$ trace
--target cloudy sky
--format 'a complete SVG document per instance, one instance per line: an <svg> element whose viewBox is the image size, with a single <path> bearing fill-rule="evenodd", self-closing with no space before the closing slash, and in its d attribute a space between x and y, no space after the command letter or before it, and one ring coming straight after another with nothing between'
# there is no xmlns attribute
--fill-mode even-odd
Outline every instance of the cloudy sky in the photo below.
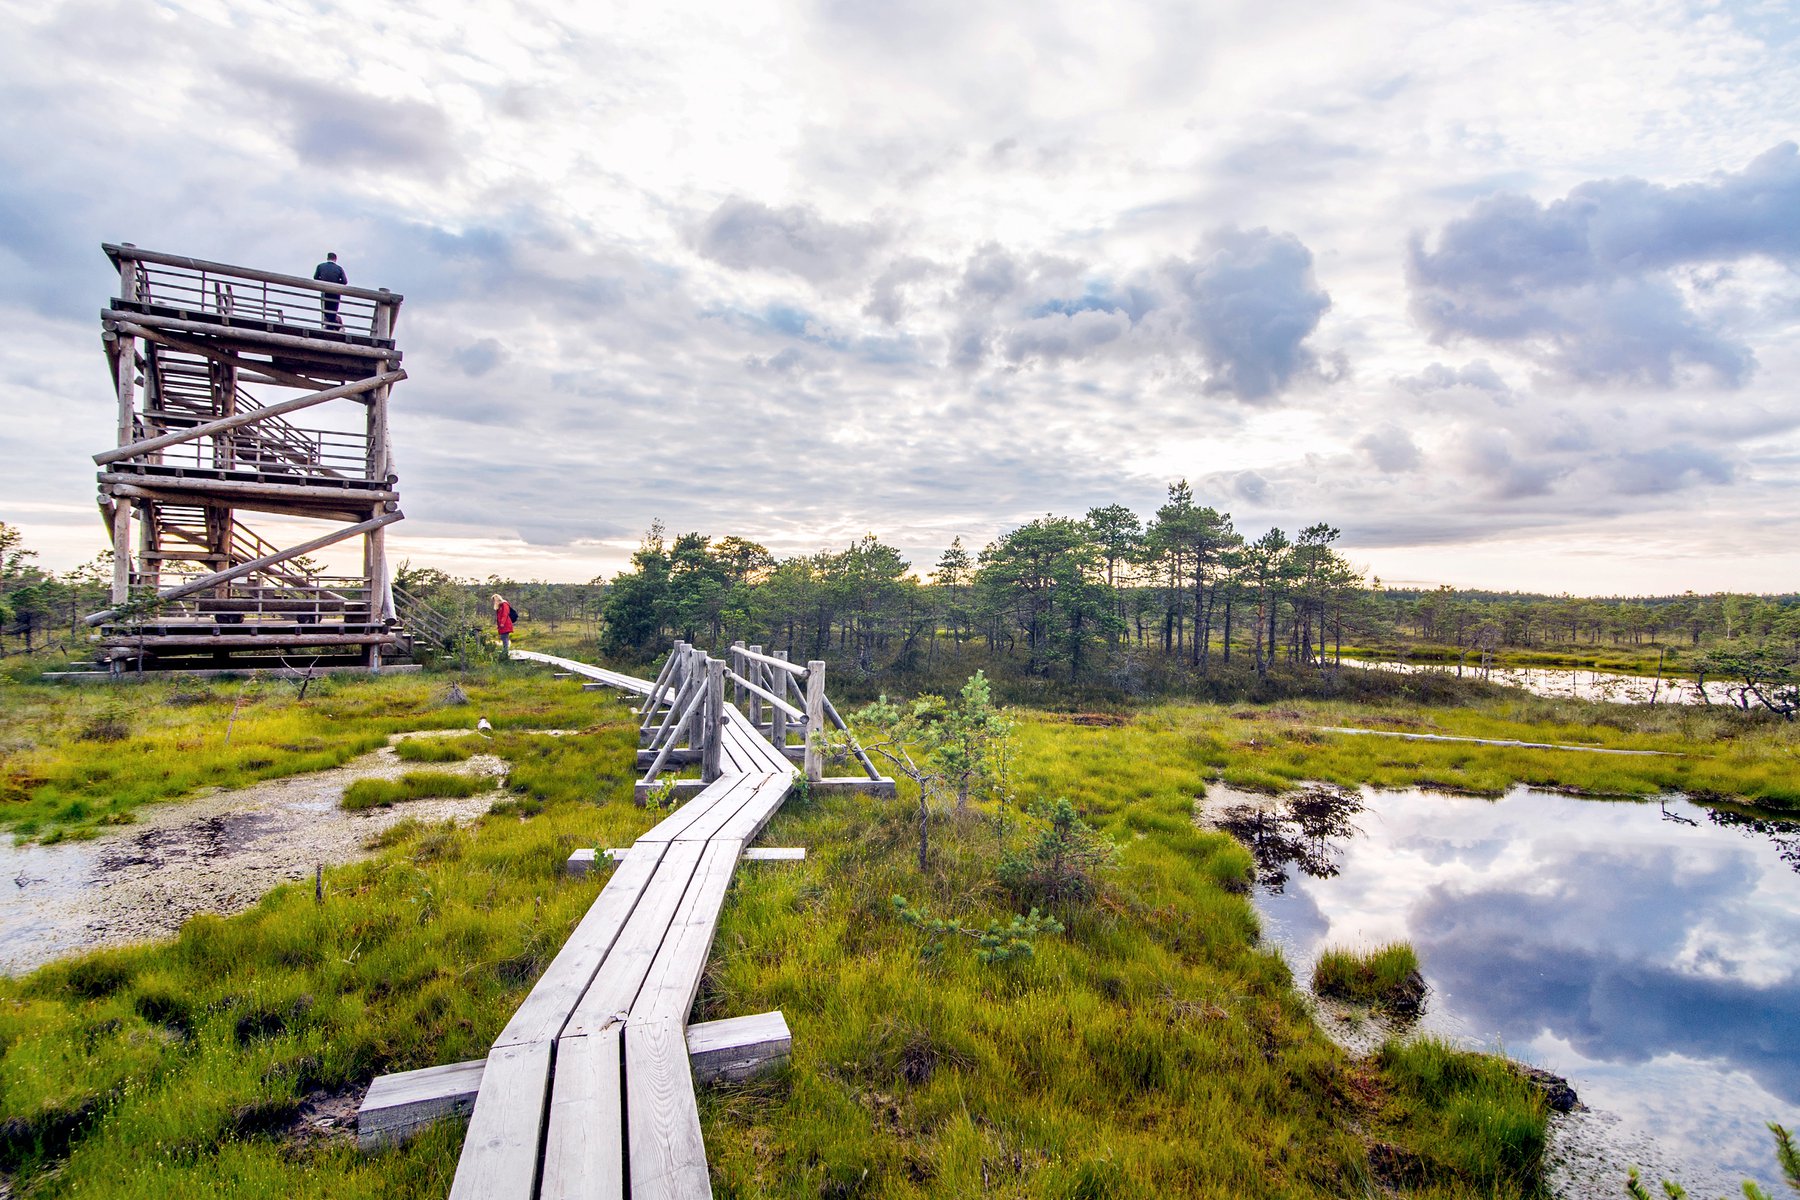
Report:
<svg viewBox="0 0 1800 1200"><path fill-rule="evenodd" d="M0 511L55 568L86 560L104 544L87 456L110 444L112 416L96 314L115 289L102 240L305 274L331 248L356 282L406 294L399 332L411 379L396 390L393 420L407 521L391 536L399 554L468 574L577 580L616 570L651 520L804 553L875 531L926 569L954 535L976 546L1032 516L1118 502L1149 514L1180 476L1249 532L1329 521L1354 560L1385 579L1597 593L1797 587L1800 447L1800 23L1785 0L1726 3L1030 3L910 0L603 6L517 3L144 0L0 3L0 382Z"/></svg>

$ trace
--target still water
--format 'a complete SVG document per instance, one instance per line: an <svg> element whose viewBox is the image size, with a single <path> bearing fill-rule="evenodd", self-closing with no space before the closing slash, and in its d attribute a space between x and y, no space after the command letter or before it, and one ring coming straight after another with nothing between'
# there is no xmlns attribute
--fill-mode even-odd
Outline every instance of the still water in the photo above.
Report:
<svg viewBox="0 0 1800 1200"><path fill-rule="evenodd" d="M1485 673L1474 666L1459 667L1455 664L1368 661L1345 657L1342 665L1411 674L1433 672L1488 680L1522 689L1543 697L1630 703L1696 704L1705 702L1736 706L1727 684L1708 680L1703 698L1693 678L1659 678L1577 668L1492 667Z"/></svg>
<svg viewBox="0 0 1800 1200"><path fill-rule="evenodd" d="M1800 1128L1800 821L1751 822L1682 802L1602 802L1519 788L1496 802L1413 790L1349 793L1341 804L1322 791L1284 806L1258 828L1243 808L1233 828L1259 852L1257 906L1299 979L1306 980L1321 949L1411 941L1431 989L1421 1028L1467 1044L1497 1050L1569 1078L1584 1103L1609 1115L1632 1137L1648 1136L1695 1195L1738 1194L1738 1180L1753 1178L1777 1190L1768 1120Z"/></svg>

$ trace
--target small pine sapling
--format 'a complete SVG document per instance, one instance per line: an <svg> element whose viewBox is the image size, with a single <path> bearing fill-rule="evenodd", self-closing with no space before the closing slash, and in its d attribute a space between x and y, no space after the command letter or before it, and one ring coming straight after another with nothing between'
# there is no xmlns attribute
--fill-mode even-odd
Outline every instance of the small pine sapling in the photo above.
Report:
<svg viewBox="0 0 1800 1200"><path fill-rule="evenodd" d="M918 789L919 870L928 870L930 811L954 803L957 812L966 811L970 797L988 794L1005 795L1005 769L1010 760L1010 741L1015 727L1012 718L994 705L986 676L980 670L970 677L954 700L928 694L903 707L883 697L860 713L860 725L871 732L864 750L885 759L897 773L912 781Z"/></svg>
<svg viewBox="0 0 1800 1200"><path fill-rule="evenodd" d="M1116 863L1117 850L1081 819L1067 798L1060 798L1052 804L1038 807L1036 814L1048 822L1035 844L1023 851L1003 857L998 872L1001 883L1020 901L1053 907L1090 902L1098 893L1099 877Z"/></svg>
<svg viewBox="0 0 1800 1200"><path fill-rule="evenodd" d="M971 938L977 943L976 958L982 963L992 965L1032 956L1034 952L1033 939L1042 935L1062 933L1064 927L1055 918L1042 914L1034 907L1025 915L1014 914L1008 922L996 920L979 929L968 927L961 920L935 917L926 909L912 905L906 897L896 894L890 900L901 921L925 934L927 939L923 952L926 958L933 959L940 955L950 934Z"/></svg>

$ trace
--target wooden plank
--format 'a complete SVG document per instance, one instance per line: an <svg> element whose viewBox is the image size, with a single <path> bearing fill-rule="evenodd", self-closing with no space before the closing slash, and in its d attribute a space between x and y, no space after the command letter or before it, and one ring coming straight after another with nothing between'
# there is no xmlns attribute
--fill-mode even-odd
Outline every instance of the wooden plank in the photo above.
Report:
<svg viewBox="0 0 1800 1200"><path fill-rule="evenodd" d="M805 847L752 847L745 849L740 857L740 862L768 861L773 862L797 862L806 860L807 853ZM608 848L600 852L602 856L614 861L622 859L630 852L629 848ZM594 849L575 851L571 859L578 855L586 856L587 861L591 862L595 854Z"/></svg>
<svg viewBox="0 0 1800 1200"><path fill-rule="evenodd" d="M495 1048L489 1055L450 1193L450 1200L531 1200L538 1175L539 1155L548 1095L553 1042L543 1041Z"/></svg>
<svg viewBox="0 0 1800 1200"><path fill-rule="evenodd" d="M720 913L743 844L719 834L704 846L689 884L630 1012L633 1025L640 1019L671 1019L684 1026L699 986ZM676 849L686 846L702 847L700 843L676 843Z"/></svg>
<svg viewBox="0 0 1800 1200"><path fill-rule="evenodd" d="M541 1200L623 1200L625 1191L624 1130L621 1027L616 1026L593 1035L561 1038L557 1045L556 1066L544 1151ZM712 1057L730 1060L729 1053Z"/></svg>
<svg viewBox="0 0 1800 1200"><path fill-rule="evenodd" d="M785 776L773 775L765 777L752 800L741 807L737 813L720 831L719 837L746 843L751 842L780 807L793 786L794 781L791 773Z"/></svg>
<svg viewBox="0 0 1800 1200"><path fill-rule="evenodd" d="M739 785L713 805L686 828L675 835L674 840L703 842L716 836L720 829L727 825L745 805L752 800L760 783L767 778L766 774L738 776Z"/></svg>
<svg viewBox="0 0 1800 1200"><path fill-rule="evenodd" d="M583 663L576 660L525 650L514 649L511 653L512 659L542 663L637 694L647 694L651 686L649 682L636 677Z"/></svg>
<svg viewBox="0 0 1800 1200"><path fill-rule="evenodd" d="M787 1060L791 1053L791 1034L782 1012L776 1011L690 1025L685 1032L690 1068L697 1083L743 1080Z"/></svg>
<svg viewBox="0 0 1800 1200"><path fill-rule="evenodd" d="M649 884L644 888L638 904L592 982L576 1004L563 1031L564 1037L591 1035L618 1024L632 1008L681 903L704 849L700 843L675 843L669 846Z"/></svg>
<svg viewBox="0 0 1800 1200"><path fill-rule="evenodd" d="M589 987L641 901L642 894L658 869L666 847L658 842L637 845L617 870L497 1039L496 1046L551 1040L559 1035L576 1004Z"/></svg>
<svg viewBox="0 0 1800 1200"><path fill-rule="evenodd" d="M397 1144L430 1123L466 1115L473 1109L487 1060L478 1059L378 1077L371 1084L359 1108L356 1125L359 1148L365 1152L387 1145ZM708 1053L718 1056L708 1040Z"/></svg>
<svg viewBox="0 0 1800 1200"><path fill-rule="evenodd" d="M746 726L740 714L735 720L729 714L726 719L728 744L735 744L739 749L741 758L747 757L746 771L757 773L789 770L768 742Z"/></svg>
<svg viewBox="0 0 1800 1200"><path fill-rule="evenodd" d="M679 1017L632 1021L626 1030L625 1053L632 1200L710 1200L711 1191L691 1071L688 1066L683 1025Z"/></svg>
<svg viewBox="0 0 1800 1200"><path fill-rule="evenodd" d="M188 320L157 315L108 309L102 312L102 320L160 330L166 329L213 336L223 341L273 346L304 351L325 359L342 356L399 362L403 356L399 350L365 345L328 338L316 338L272 332L242 325Z"/></svg>
<svg viewBox="0 0 1800 1200"><path fill-rule="evenodd" d="M203 492L229 499L243 498L274 501L319 501L369 508L389 501L398 502L398 492L389 488L292 483L267 479L260 481L226 479L212 474L213 468L199 468L200 473L173 474L139 470L97 472L96 481L111 495L138 498L162 499L171 503L194 504L193 493ZM304 476L315 482L320 476Z"/></svg>
<svg viewBox="0 0 1800 1200"><path fill-rule="evenodd" d="M365 1152L402 1141L436 1121L466 1115L475 1105L487 1059L477 1059L377 1077L365 1095L358 1117L359 1148ZM690 1065L697 1083L743 1079L785 1060L791 1052L791 1037L782 1012L778 1011L692 1024L686 1031ZM568 1038L559 1043L555 1059L555 1078L560 1079L568 1064L569 1044L592 1039ZM554 1081L550 1120L553 1138L557 1103ZM620 1058L620 1047L615 1041L613 1061Z"/></svg>
<svg viewBox="0 0 1800 1200"><path fill-rule="evenodd" d="M755 776L735 776L705 786L704 790L638 839L639 844L650 842L667 842L675 839L716 804L729 799L738 789L755 786Z"/></svg>
<svg viewBox="0 0 1800 1200"><path fill-rule="evenodd" d="M780 657L776 657L761 653L744 650L745 657L767 664L798 676L805 676L807 669Z"/></svg>

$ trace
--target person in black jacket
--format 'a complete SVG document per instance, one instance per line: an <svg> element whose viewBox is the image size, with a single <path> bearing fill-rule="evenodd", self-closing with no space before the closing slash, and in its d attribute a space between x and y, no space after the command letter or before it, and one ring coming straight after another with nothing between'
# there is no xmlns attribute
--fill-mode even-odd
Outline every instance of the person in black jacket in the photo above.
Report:
<svg viewBox="0 0 1800 1200"><path fill-rule="evenodd" d="M328 252L326 260L317 266L313 276L313 280L348 285L347 274L338 263L336 252ZM343 327L339 314L340 297L333 293L323 293L321 299L324 328L335 331L341 331Z"/></svg>

